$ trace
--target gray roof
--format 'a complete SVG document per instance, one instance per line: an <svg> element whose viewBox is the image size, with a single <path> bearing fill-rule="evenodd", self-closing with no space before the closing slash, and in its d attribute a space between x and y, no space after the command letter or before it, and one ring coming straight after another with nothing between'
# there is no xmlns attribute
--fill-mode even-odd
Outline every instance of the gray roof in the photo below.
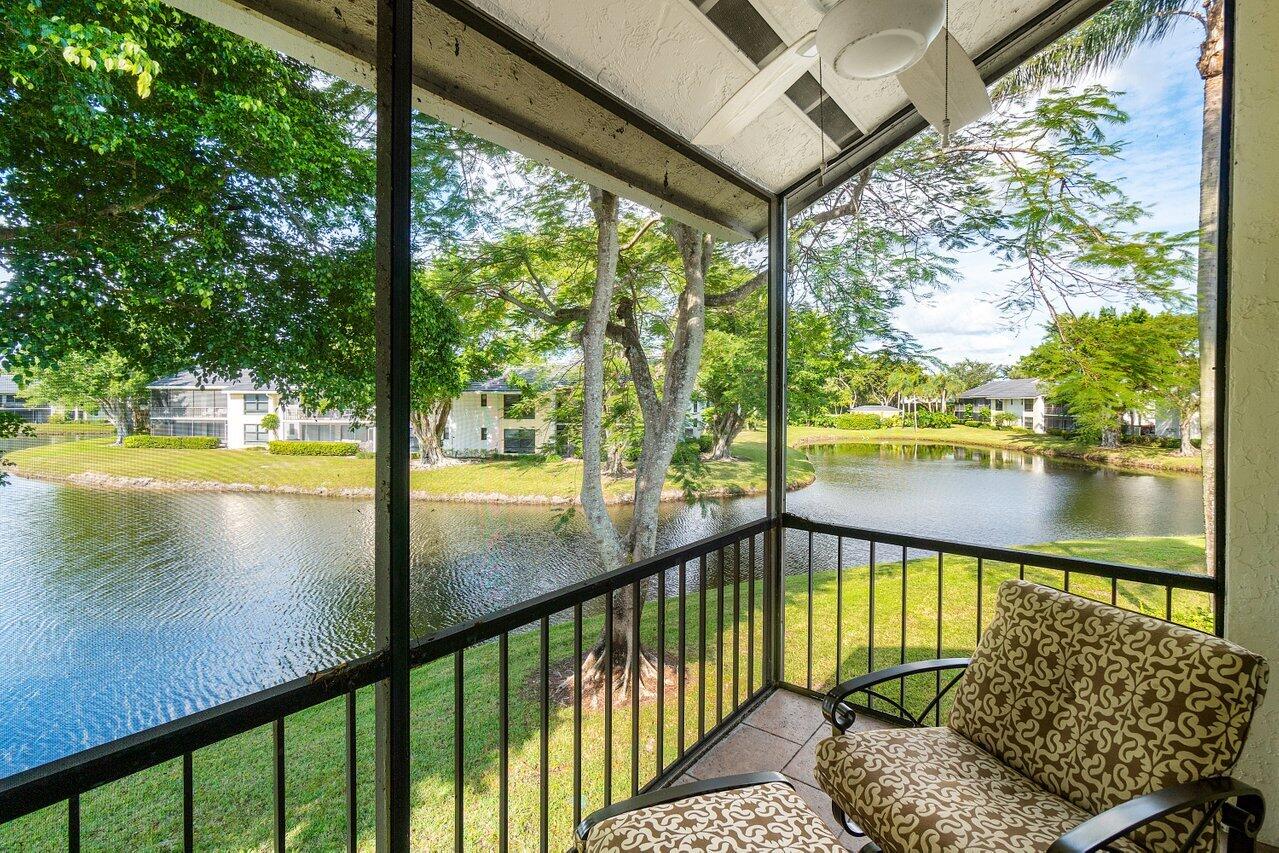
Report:
<svg viewBox="0 0 1279 853"><path fill-rule="evenodd" d="M199 389L222 390L241 392L263 392L275 390L273 384L259 385L254 382L249 372L243 371L233 378L209 376L203 380L193 371L183 371L154 381L148 388L160 390L169 389Z"/></svg>
<svg viewBox="0 0 1279 853"><path fill-rule="evenodd" d="M1037 379L998 379L990 381L964 392L958 396L959 400L975 398L1002 399L1029 398L1040 396L1046 393L1046 387Z"/></svg>
<svg viewBox="0 0 1279 853"><path fill-rule="evenodd" d="M0 374L0 393L5 394L19 394L20 390L15 382L12 374Z"/></svg>
<svg viewBox="0 0 1279 853"><path fill-rule="evenodd" d="M543 389L567 385L562 375L553 377L548 376L544 370L537 368L518 368L505 371L500 375L468 383L463 390L467 392L499 393L506 392L518 392L522 390L513 383L513 377L517 377L523 385Z"/></svg>

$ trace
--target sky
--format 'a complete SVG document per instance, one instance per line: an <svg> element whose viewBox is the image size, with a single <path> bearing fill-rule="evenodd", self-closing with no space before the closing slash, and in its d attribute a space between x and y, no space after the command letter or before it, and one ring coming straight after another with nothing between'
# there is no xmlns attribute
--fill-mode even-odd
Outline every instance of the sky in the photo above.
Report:
<svg viewBox="0 0 1279 853"><path fill-rule="evenodd" d="M1202 104L1202 82L1194 65L1203 33L1194 21L1184 21L1160 43L1141 47L1120 67L1085 83L1099 82L1121 93L1118 105L1132 117L1127 125L1115 129L1114 136L1128 143L1121 158L1099 170L1103 177L1121 181L1127 194L1145 206L1150 216L1140 225L1145 230L1187 231L1197 228ZM925 302L908 302L895 313L899 328L914 335L923 347L948 364L966 358L1012 365L1042 339L1046 316L1041 312L1012 328L993 303L1002 286L996 262L978 250L960 255L956 278L948 290ZM1095 299L1071 301L1077 311L1094 310L1105 303Z"/></svg>

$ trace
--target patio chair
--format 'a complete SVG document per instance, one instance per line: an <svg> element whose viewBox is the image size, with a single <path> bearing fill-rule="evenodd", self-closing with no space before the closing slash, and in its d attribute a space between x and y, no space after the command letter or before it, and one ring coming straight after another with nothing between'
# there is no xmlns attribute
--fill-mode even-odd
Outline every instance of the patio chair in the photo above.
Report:
<svg viewBox="0 0 1279 853"><path fill-rule="evenodd" d="M794 791L792 783L779 773L766 772L723 777L655 790L597 811L582 822L577 829L576 847L580 853L632 853L666 851L715 851L719 853L752 853L756 851L803 851L807 853L846 853L833 833Z"/></svg>
<svg viewBox="0 0 1279 853"><path fill-rule="evenodd" d="M971 658L908 663L856 678L830 690L822 708L835 733L818 745L816 775L844 828L869 837L869 849L895 853L939 853L943 851L1214 851L1219 833L1225 831L1228 851L1251 851L1265 814L1260 792L1229 777L1266 688L1267 666L1263 658L1223 639L1016 579L1000 586L996 614ZM954 672L934 703L956 686L947 726L923 727L935 704L914 717L883 686L908 675ZM914 720L915 727L850 732L856 714L848 699L858 693L877 696Z"/></svg>

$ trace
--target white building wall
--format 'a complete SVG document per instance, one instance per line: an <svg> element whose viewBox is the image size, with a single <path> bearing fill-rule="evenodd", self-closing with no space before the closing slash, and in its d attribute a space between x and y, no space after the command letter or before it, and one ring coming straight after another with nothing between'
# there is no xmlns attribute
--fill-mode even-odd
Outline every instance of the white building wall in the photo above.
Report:
<svg viewBox="0 0 1279 853"><path fill-rule="evenodd" d="M245 425L259 425L266 412L246 413L245 396L250 393L268 393L268 412L274 413L283 419L280 409L279 394L272 392L246 392L234 391L227 393L227 429L226 446L231 449L243 449L248 446L264 446L260 444L254 445L247 445L245 439Z"/></svg>
<svg viewBox="0 0 1279 853"><path fill-rule="evenodd" d="M536 432L535 449L540 450L554 439L555 431L548 405L540 406L534 418L518 419L503 417L505 394L500 392L464 392L454 401L448 420L448 434L442 445L446 454L462 457L494 455L506 452L502 441L506 429L531 429Z"/></svg>
<svg viewBox="0 0 1279 853"><path fill-rule="evenodd" d="M1043 396L1038 396L1034 398L995 398L991 400L991 422L995 424L995 419L1000 411L1007 412L1015 416L1017 420L1015 426L1024 428L1026 424L1026 415L1031 417L1031 429L1037 433L1045 433L1045 419L1046 405ZM996 403L1002 404L1002 409L996 409ZM1030 407L1025 404L1028 399L1031 403Z"/></svg>
<svg viewBox="0 0 1279 853"><path fill-rule="evenodd" d="M1279 416L1279 246L1279 158L1275 157L1275 116L1279 114L1279 5L1270 0L1238 0L1233 152L1229 244L1230 301L1227 394L1228 426L1226 495L1218 495L1218 511L1226 514L1226 636L1270 660L1273 669L1279 661L1279 574L1276 568L1279 538L1279 442L1275 442L1275 424ZM1270 693L1252 724L1247 747L1234 775L1259 788L1272 805L1279 800L1279 692L1272 675ZM1260 841L1279 845L1279 820L1271 816L1262 827Z"/></svg>

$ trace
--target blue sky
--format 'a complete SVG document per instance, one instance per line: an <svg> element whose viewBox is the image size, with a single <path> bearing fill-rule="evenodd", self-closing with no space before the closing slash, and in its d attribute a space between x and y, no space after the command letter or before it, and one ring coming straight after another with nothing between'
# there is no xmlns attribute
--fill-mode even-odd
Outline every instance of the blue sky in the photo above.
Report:
<svg viewBox="0 0 1279 853"><path fill-rule="evenodd" d="M1122 157L1102 170L1104 176L1121 181L1127 193L1147 207L1149 217L1141 226L1148 230L1186 231L1197 227L1202 101L1202 83L1194 65L1203 33L1193 21L1183 22L1163 42L1138 49L1123 66L1095 80L1123 93L1118 103L1132 117L1127 125L1116 129L1115 136L1129 143ZM926 303L908 303L895 314L900 327L916 336L922 345L947 363L966 357L1010 365L1042 339L1045 316L1039 313L1026 322L1011 328L991 301L1001 290L1001 276L994 261L979 251L961 254L957 278L948 292L939 294ZM1103 304L1098 300L1071 302L1076 310L1094 309Z"/></svg>

